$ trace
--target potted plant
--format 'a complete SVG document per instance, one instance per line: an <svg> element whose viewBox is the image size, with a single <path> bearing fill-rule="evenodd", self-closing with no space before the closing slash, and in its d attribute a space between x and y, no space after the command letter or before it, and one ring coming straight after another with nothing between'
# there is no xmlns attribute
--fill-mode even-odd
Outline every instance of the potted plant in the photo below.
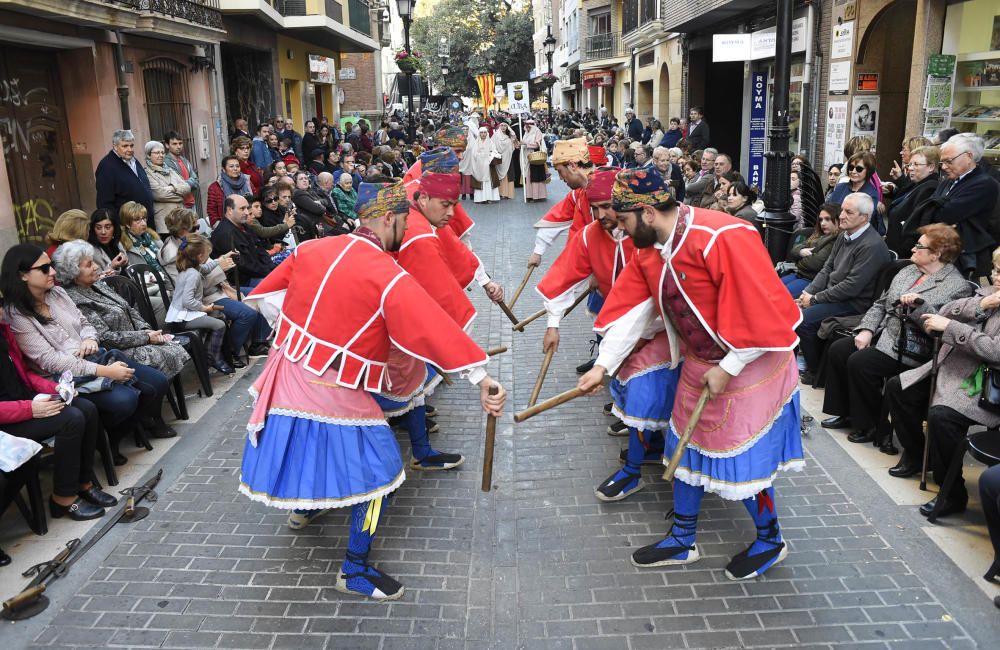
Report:
<svg viewBox="0 0 1000 650"><path fill-rule="evenodd" d="M400 71L406 74L412 74L418 71L422 62L422 55L418 52L414 50L410 51L403 49L396 53L395 58L396 64Z"/></svg>

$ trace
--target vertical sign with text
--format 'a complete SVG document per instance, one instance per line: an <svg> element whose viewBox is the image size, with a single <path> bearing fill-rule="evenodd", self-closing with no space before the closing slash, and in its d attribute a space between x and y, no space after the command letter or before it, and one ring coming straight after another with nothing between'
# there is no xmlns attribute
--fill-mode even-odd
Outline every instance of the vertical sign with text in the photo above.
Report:
<svg viewBox="0 0 1000 650"><path fill-rule="evenodd" d="M768 85L766 72L753 72L751 76L752 86L752 91L749 131L749 165L747 179L749 185L757 188L758 192L763 191L764 171L764 156L766 145L767 108L767 97Z"/></svg>

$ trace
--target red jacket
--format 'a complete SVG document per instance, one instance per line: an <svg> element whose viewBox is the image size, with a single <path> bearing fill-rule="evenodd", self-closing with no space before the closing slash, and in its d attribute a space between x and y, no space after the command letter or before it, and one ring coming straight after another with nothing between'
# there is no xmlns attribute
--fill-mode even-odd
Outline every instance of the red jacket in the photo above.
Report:
<svg viewBox="0 0 1000 650"><path fill-rule="evenodd" d="M16 340L7 323L0 322L0 333L7 342L10 358L16 369L24 385L38 393L56 394L57 383L31 372L27 369L21 352L17 344ZM0 424L18 423L33 419L31 400L19 400L17 401L0 401Z"/></svg>
<svg viewBox="0 0 1000 650"><path fill-rule="evenodd" d="M552 300L572 290L580 283L593 275L597 281L600 293L604 296L610 295L613 283L622 272L625 265L632 255L634 248L631 238L627 237L617 240L609 233L604 230L600 222L594 221L581 230L580 234L571 236L567 246L552 265L536 289L545 300Z"/></svg>
<svg viewBox="0 0 1000 650"><path fill-rule="evenodd" d="M258 195L263 185L262 171L249 159L244 161L240 161L240 170L249 177L253 194Z"/></svg>

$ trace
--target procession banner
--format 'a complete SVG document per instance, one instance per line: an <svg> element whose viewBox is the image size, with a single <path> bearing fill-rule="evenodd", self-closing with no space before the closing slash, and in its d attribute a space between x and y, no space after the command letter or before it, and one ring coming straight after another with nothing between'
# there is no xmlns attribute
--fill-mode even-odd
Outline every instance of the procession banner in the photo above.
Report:
<svg viewBox="0 0 1000 650"><path fill-rule="evenodd" d="M508 112L519 115L530 112L530 106L529 83L526 81L512 82L508 83Z"/></svg>
<svg viewBox="0 0 1000 650"><path fill-rule="evenodd" d="M486 119L489 107L494 101L495 74L491 73L485 73L476 76L476 81L483 103L483 117Z"/></svg>

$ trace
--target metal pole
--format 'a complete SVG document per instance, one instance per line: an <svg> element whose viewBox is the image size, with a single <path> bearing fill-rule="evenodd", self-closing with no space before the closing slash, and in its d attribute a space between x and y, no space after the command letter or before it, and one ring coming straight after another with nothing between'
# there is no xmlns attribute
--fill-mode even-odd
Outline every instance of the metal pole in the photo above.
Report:
<svg viewBox="0 0 1000 650"><path fill-rule="evenodd" d="M406 72L407 84L408 112L409 110L407 131L409 144L412 144L415 140L414 110L412 80L413 76L413 72ZM408 15L402 17L404 29L404 47L407 53L411 53L410 38L410 27L411 19Z"/></svg>
<svg viewBox="0 0 1000 650"><path fill-rule="evenodd" d="M765 211L758 219L765 245L773 262L784 261L795 220L789 211L791 204L790 184L791 154L788 150L789 136L788 119L791 58L792 0L777 0L777 23L775 69L772 122L769 135L770 149L765 155L766 163L764 197Z"/></svg>

